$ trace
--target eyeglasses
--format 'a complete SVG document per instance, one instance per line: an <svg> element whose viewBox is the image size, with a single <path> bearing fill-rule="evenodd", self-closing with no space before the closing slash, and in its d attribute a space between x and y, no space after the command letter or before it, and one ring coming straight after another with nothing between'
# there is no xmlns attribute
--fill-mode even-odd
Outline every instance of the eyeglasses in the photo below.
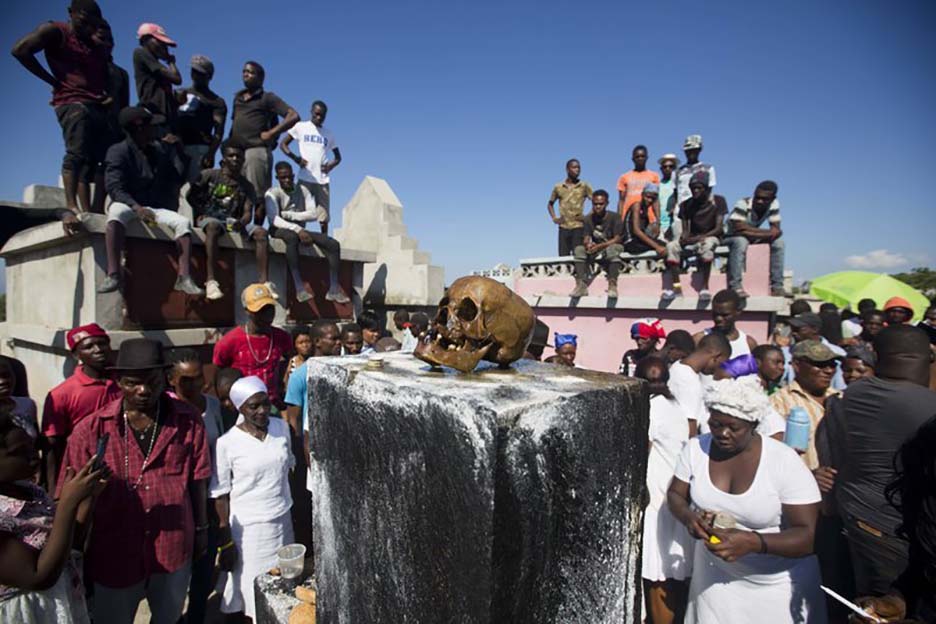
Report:
<svg viewBox="0 0 936 624"><path fill-rule="evenodd" d="M818 369L835 369L837 365L837 360L830 360L819 362L815 362L806 360L810 365Z"/></svg>

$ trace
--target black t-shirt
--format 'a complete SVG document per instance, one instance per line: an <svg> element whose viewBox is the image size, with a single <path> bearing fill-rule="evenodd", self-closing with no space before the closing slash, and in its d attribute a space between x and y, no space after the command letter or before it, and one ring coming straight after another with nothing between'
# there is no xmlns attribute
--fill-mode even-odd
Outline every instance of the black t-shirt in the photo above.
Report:
<svg viewBox="0 0 936 624"><path fill-rule="evenodd" d="M595 212L593 212L586 216L584 220L584 236L590 237L593 243L602 243L622 233L622 222L618 212L606 211L599 220Z"/></svg>
<svg viewBox="0 0 936 624"><path fill-rule="evenodd" d="M231 137L238 140L246 147L257 147L264 146L273 147L275 139L265 144L260 138L260 133L276 126L278 122L278 117L285 117L289 109L288 105L273 92L267 92L262 90L251 95L246 101L242 97L248 92L244 90L240 91L234 95Z"/></svg>
<svg viewBox="0 0 936 624"><path fill-rule="evenodd" d="M223 118L227 116L227 107L223 98L212 92L205 94L199 93L189 86L178 91L187 101L179 107L176 127L180 138L185 145L210 145L215 124L214 119L217 113Z"/></svg>
<svg viewBox="0 0 936 624"><path fill-rule="evenodd" d="M727 212L727 203L724 197L719 195L711 195L710 200L699 206L692 198L681 203L679 210L680 218L687 219L689 223L688 235L698 235L713 230L717 223L722 223ZM721 231L715 234L720 237Z"/></svg>
<svg viewBox="0 0 936 624"><path fill-rule="evenodd" d="M172 128L175 121L178 107L172 91L172 83L162 73L164 66L150 51L142 47L137 47L133 53L133 65L135 82L140 105L146 108L152 113L162 115L166 118L166 123Z"/></svg>
<svg viewBox="0 0 936 624"><path fill-rule="evenodd" d="M894 382L872 377L853 382L844 393L841 416L846 441L840 446L844 451L844 460L836 480L836 497L839 509L845 518L859 519L885 533L894 536L902 517L888 502L884 493L885 489L895 478L893 460L901 445L917 432L920 426L936 414L936 393L920 385L904 382Z"/></svg>
<svg viewBox="0 0 936 624"><path fill-rule="evenodd" d="M936 345L936 327L927 324L921 321L917 325L918 328L926 332L928 336L931 345Z"/></svg>

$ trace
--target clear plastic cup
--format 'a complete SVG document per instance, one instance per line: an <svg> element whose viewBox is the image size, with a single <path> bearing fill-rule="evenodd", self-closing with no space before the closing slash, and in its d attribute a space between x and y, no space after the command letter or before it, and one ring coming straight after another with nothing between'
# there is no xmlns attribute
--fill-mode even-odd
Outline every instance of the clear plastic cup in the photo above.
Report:
<svg viewBox="0 0 936 624"><path fill-rule="evenodd" d="M306 547L301 544L290 544L280 548L277 552L278 564L282 577L287 580L297 579L303 572Z"/></svg>

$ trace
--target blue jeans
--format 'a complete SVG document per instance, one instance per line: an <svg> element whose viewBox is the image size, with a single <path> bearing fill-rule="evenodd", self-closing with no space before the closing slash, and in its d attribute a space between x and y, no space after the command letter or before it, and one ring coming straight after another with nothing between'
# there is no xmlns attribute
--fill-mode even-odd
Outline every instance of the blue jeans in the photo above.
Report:
<svg viewBox="0 0 936 624"><path fill-rule="evenodd" d="M742 289L742 277L746 267L746 256L749 245L761 243L753 242L743 236L730 236L725 241L730 250L728 264L728 288L735 290ZM784 252L785 247L783 239L779 238L770 243L770 290L780 290L783 286Z"/></svg>

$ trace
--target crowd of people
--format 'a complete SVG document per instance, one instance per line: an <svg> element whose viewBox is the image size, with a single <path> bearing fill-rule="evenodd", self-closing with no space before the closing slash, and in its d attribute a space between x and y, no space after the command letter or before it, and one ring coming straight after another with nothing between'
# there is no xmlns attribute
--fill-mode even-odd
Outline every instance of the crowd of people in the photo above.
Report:
<svg viewBox="0 0 936 624"><path fill-rule="evenodd" d="M748 247L753 244L768 244L770 249L770 291L773 296L783 296L784 243L782 236L778 184L770 179L758 183L752 195L738 200L729 214L726 198L713 192L717 182L715 167L699 160L703 145L701 135L690 135L684 140L683 149L686 161L682 165L677 154L667 153L658 159L660 174L647 169L648 149L643 145L634 146L632 153L633 169L620 176L617 185L618 192L617 211L609 211L610 195L605 189L593 190L591 185L581 179L581 163L575 158L566 162L566 179L553 187L547 206L552 221L558 225L558 256L573 256L576 285L569 296L576 298L588 295L589 268L595 265L605 268L608 285L607 297L618 297L618 276L624 259L636 256L660 258L667 268L662 275L662 300L670 301L681 294L680 272L685 263L694 256L702 281L699 299L710 300L709 280L716 249L723 244L729 247L727 272L728 286L742 298L749 296L742 286ZM592 212L584 214L585 200L591 201Z"/></svg>
<svg viewBox="0 0 936 624"><path fill-rule="evenodd" d="M125 276L121 266L128 224L137 221L169 228L180 252L175 290L211 301L223 298L218 261L218 241L226 232L237 232L254 243L259 279L272 288L268 275L269 236L285 242L287 264L299 303L308 301L313 295L302 278L299 264L300 246L316 247L328 260L331 278L326 300L348 303L337 279L340 243L327 235L330 216L330 173L343 159L333 133L324 125L329 107L320 99L311 103L309 121L302 121L297 111L265 87L265 70L259 62L247 60L242 69L243 88L231 98L231 129L224 139L228 105L210 86L216 67L205 54L190 57L191 84L182 88L182 74L172 51L178 44L156 23L141 23L131 61L137 104L130 105L130 75L113 59L114 37L95 0L71 0L68 22L47 21L15 43L12 54L26 69L52 87L52 103L66 144L61 170L67 209L59 214L68 235L80 231L83 213L106 214L107 275L97 292L114 292L122 287ZM203 288L191 278L192 237L196 227L204 233L208 276ZM298 182L289 161L272 162L280 135L279 149L298 169ZM179 210L181 198L191 206L191 219ZM48 69L39 62L39 53L44 54ZM321 232L310 229L317 222Z"/></svg>
<svg viewBox="0 0 936 624"><path fill-rule="evenodd" d="M311 549L308 358L414 350L431 325L426 313L398 311L393 318L400 341L386 334L380 314L366 309L351 323L320 322L288 332L273 325L278 294L268 276L268 237L282 239L298 302L313 298L299 269L300 246L315 245L330 267L329 301L348 302L338 283L339 243L329 236L329 174L342 160L334 136L325 126L327 104L313 101L308 122L264 85L265 69L253 60L242 66L243 89L230 100L232 127L224 138L229 105L209 87L216 68L204 54L191 57L191 85L185 88L172 49L178 46L156 23L140 24L132 62L138 105L130 106L130 73L113 63L114 36L94 0L71 0L68 22L47 22L17 42L12 52L25 68L50 85L66 148L62 169L67 208L61 217L67 233L78 232L82 213L107 214L105 294L122 287L126 227L136 219L171 229L179 250L177 290L213 301L222 298L218 244L225 232L239 232L254 242L259 280L239 293L248 321L228 332L214 346L209 370L195 350L168 351L158 340L129 339L114 353L107 332L94 323L70 329L66 343L78 365L45 399L40 415L19 361L0 357L0 620L23 623L56 621L130 624L144 597L157 624L205 621L208 596L216 589L231 622L255 618L254 577L276 564L276 550L295 540ZM659 319L641 319L630 328L634 346L623 354L619 373L644 379L651 400L642 568L647 622L845 622L848 610L820 592L820 582L888 620L936 621L936 394L929 388L936 341L936 308L928 308L920 325L910 326L914 311L906 300L861 301L854 312L797 300L763 345L737 327L747 296L741 281L750 244L770 245L770 294L782 296L783 246L777 184L766 179L729 211L724 197L714 194L716 168L700 160L702 137L692 134L684 141L685 164L674 153L659 157L660 174L647 170L648 148L639 144L632 152L634 168L619 179L616 211L609 210L610 194L581 180L581 164L573 159L549 198L548 212L559 229L559 255L574 257L576 298L586 295L592 264L605 266L612 299L624 256L648 253L664 261L663 300L679 296L679 274L688 257L696 258L703 281L700 299L711 299L712 326L700 332L667 331ZM204 232L207 263L204 289L190 277L193 228ZM578 346L575 334L555 334L549 363L574 367ZM710 296L709 277L716 247L728 245L728 288ZM526 357L541 360L550 329L538 321ZM193 209L192 220L178 212L183 198ZM291 163L271 158L277 146Z"/></svg>
<svg viewBox="0 0 936 624"><path fill-rule="evenodd" d="M936 332L936 308L930 307L918 327L908 324L915 313L906 301L893 297L879 311L871 300L861 302L859 316L824 305L818 314L799 299L762 346L737 327L742 299L728 289L713 297L712 326L693 335L683 330L666 331L659 319L641 319L631 327L635 347L623 354L621 373L645 379L651 401L642 565L647 622L746 622L769 612L772 622L844 622L848 613L820 592L820 582L894 622L903 617L932 622L936 552L936 487L932 451L936 395L929 387ZM402 342L386 335L379 314L364 310L353 323L320 322L288 332L274 326L275 294L259 281L240 294L248 322L227 332L213 347L210 376L199 354L189 349L166 351L160 341L126 339L115 354L106 331L93 323L69 330L66 342L77 363L74 373L47 394L40 418L17 360L0 360L0 621L83 621L129 623L145 597L156 623L184 621L204 622L208 597L217 590L221 609L233 622L255 617L254 577L277 564L277 549L296 540L311 549L311 464L307 415L309 358L412 350L430 328L427 314L398 311L392 318ZM578 343L574 334L555 334L552 363L574 367ZM550 330L538 320L526 357L541 360ZM833 385L840 368L844 393Z"/></svg>
<svg viewBox="0 0 936 624"><path fill-rule="evenodd" d="M287 331L274 326L275 296L266 284L259 282L246 287L240 298L249 321L227 332L212 348L210 382L200 355L191 349L166 350L161 342L142 338L125 340L115 353L106 330L93 323L70 329L65 340L77 364L71 376L47 393L40 418L34 401L29 396L24 367L14 358L0 358L0 621L31 623L60 622L131 623L144 596L155 623L175 624L184 614L184 622L204 622L208 598L217 588L221 610L232 622L255 617L253 582L257 575L276 566L278 548L296 541L311 549L308 473L307 358L412 350L430 325L425 313L398 311L393 318L403 343L385 334L378 314L364 310L354 323L319 322Z"/></svg>
<svg viewBox="0 0 936 624"><path fill-rule="evenodd" d="M805 300L794 301L790 317L778 321L768 344L760 345L736 327L741 299L734 290L723 290L712 299L712 327L693 336L681 329L667 333L658 319L644 319L631 326L635 347L624 354L620 371L646 380L650 398L649 454L647 476L649 499L644 521L642 564L647 622L847 622L849 609L820 592L820 583L870 610L884 621L936 622L936 466L931 446L936 425L936 393L930 387L936 349L936 307L931 306L917 327L909 324L914 312L906 300L894 296L879 311L872 300L861 301L858 315L825 303L816 314ZM575 343L575 335L556 335L556 346Z"/></svg>

